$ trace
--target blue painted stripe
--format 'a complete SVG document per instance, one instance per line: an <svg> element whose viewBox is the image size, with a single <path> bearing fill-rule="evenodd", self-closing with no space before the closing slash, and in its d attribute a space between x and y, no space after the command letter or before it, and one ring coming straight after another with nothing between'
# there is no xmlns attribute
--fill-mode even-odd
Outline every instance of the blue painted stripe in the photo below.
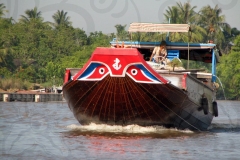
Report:
<svg viewBox="0 0 240 160"><path fill-rule="evenodd" d="M141 64L136 64L135 66L142 70L145 74L146 75L150 78L156 81L161 82L153 75Z"/></svg>
<svg viewBox="0 0 240 160"><path fill-rule="evenodd" d="M97 67L101 65L102 64L96 63L91 63L90 65L83 73L78 79L88 76L89 76L90 72L91 74L93 70Z"/></svg>
<svg viewBox="0 0 240 160"><path fill-rule="evenodd" d="M216 59L214 49L212 51L212 82L216 82Z"/></svg>

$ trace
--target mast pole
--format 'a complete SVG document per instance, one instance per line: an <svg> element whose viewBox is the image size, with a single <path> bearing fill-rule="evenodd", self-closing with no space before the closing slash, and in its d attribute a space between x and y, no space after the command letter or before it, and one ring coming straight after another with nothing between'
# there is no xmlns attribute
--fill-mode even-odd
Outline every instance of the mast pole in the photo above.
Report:
<svg viewBox="0 0 240 160"><path fill-rule="evenodd" d="M189 69L189 30L188 32L188 58L187 65L187 69Z"/></svg>
<svg viewBox="0 0 240 160"><path fill-rule="evenodd" d="M169 40L169 33L168 31L166 38L166 42L170 41ZM171 22L170 23L171 19L172 18L169 18L169 25Z"/></svg>

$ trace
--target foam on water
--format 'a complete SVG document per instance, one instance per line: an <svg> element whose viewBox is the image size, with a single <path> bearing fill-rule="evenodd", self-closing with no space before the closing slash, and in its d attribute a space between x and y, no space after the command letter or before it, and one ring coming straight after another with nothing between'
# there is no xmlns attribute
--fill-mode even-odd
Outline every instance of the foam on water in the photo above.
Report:
<svg viewBox="0 0 240 160"><path fill-rule="evenodd" d="M130 134L128 133L137 134L160 134L168 132L172 133L177 132L185 133L189 133L190 134L195 132L188 130L183 130L173 129L175 128L170 129L160 126L147 126L145 127L137 125L129 125L125 126L115 125L98 124L92 123L88 125L75 125L77 124L68 125L67 128L73 131L90 132L96 132L117 133L125 133Z"/></svg>

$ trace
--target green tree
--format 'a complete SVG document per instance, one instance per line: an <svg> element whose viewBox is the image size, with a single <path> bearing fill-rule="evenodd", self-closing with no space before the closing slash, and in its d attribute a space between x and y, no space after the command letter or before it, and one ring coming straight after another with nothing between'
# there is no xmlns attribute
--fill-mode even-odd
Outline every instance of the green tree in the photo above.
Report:
<svg viewBox="0 0 240 160"><path fill-rule="evenodd" d="M126 28L126 25L122 25L118 24L116 25L115 26L115 27L117 31L116 36L117 34L117 39L119 40L123 40L128 39L128 34L125 28Z"/></svg>
<svg viewBox="0 0 240 160"><path fill-rule="evenodd" d="M54 63L52 61L48 62L48 63L46 67L46 72L48 82L49 81L56 81L52 83L59 83L59 81L62 81L62 78L64 74L64 70L63 69L59 63Z"/></svg>
<svg viewBox="0 0 240 160"><path fill-rule="evenodd" d="M4 45L5 40L4 37L1 36L4 36L4 31L5 33L6 29L8 26L5 20L1 18L3 17L2 16L6 15L4 14L6 6L2 3L0 3L0 25L1 23L0 28L0 36L1 34L0 42L0 66L3 67L3 65L1 63L4 63L6 66L6 62L7 50Z"/></svg>
<svg viewBox="0 0 240 160"><path fill-rule="evenodd" d="M238 29L234 27L234 28L231 29L231 34L233 38L234 36L234 38L239 35L240 35L240 30L238 30Z"/></svg>
<svg viewBox="0 0 240 160"><path fill-rule="evenodd" d="M34 9L25 11L25 13L18 22L12 23L14 22L12 18L0 18L0 77L7 77L12 76L17 77L23 80L27 80L33 83L39 82L43 83L48 82L52 82L54 76L56 82L62 82L62 77L64 73L64 68L59 64L67 64L64 66L68 67L72 66L73 62L76 67L80 64L78 63L84 64L88 59L96 46L105 46L109 45L109 37L101 32L92 33L88 37L85 32L85 31L78 28L74 28L68 23L62 24L56 29L53 28L44 21L36 7ZM80 58L73 57L72 54L81 52ZM69 20L65 13L65 19Z"/></svg>
<svg viewBox="0 0 240 160"><path fill-rule="evenodd" d="M4 17L5 13L3 13L8 11L4 9L7 7L2 3L0 3L0 17L1 19L3 15Z"/></svg>
<svg viewBox="0 0 240 160"><path fill-rule="evenodd" d="M88 38L88 45L92 45L90 46L93 47L95 50L95 47L102 46L109 46L110 39L111 38L101 32L100 30L99 32L97 31L93 32L91 32Z"/></svg>
<svg viewBox="0 0 240 160"><path fill-rule="evenodd" d="M197 14L194 10L197 6L191 6L190 1L187 1L187 2L183 4L180 2L177 3L177 6L168 7L165 14L164 13L165 18L165 22L169 23L168 22L170 19L172 24L189 24L191 28L190 29L190 33L171 33L170 36L170 40L173 41L178 42L176 41L187 42L202 42L204 38L204 35L206 35L206 31L201 27L196 24Z"/></svg>
<svg viewBox="0 0 240 160"><path fill-rule="evenodd" d="M220 14L222 13L222 9L217 6L219 5L217 5L213 8L209 5L202 8L199 13L200 14L199 19L199 25L203 27L207 32L207 37L206 41L209 40L213 40L218 46L223 47L225 42L225 39L224 32L226 32L230 34L231 30L231 28L229 24L225 22L225 16Z"/></svg>
<svg viewBox="0 0 240 160"><path fill-rule="evenodd" d="M16 38L14 34L11 32L13 27L12 18L0 18L0 53L0 67L5 67L9 69L10 72L13 68L13 64L12 62L14 54L13 56L14 49L13 51L13 46L16 42Z"/></svg>
<svg viewBox="0 0 240 160"><path fill-rule="evenodd" d="M233 47L231 51L229 54L222 55L224 56L221 58L221 62L218 66L217 69L217 73L223 85L225 93L227 99L238 100L240 100L240 49L235 51ZM240 48L240 35L236 37L234 41L234 47L236 48Z"/></svg>
<svg viewBox="0 0 240 160"><path fill-rule="evenodd" d="M37 9L37 7L34 7L34 9L28 10L25 11L26 17L25 15L21 15L21 17L20 21L24 23L26 23L32 21L43 21L43 18L41 16L41 11L38 12Z"/></svg>
<svg viewBox="0 0 240 160"><path fill-rule="evenodd" d="M190 1L187 1L187 2L183 4L180 2L177 3L177 6L180 14L178 15L181 23L186 24L193 23L195 20L196 12L193 10L198 7L196 6L191 7L193 6L191 6Z"/></svg>
<svg viewBox="0 0 240 160"><path fill-rule="evenodd" d="M67 16L67 12L64 12L62 9L61 11L59 10L52 16L54 20L54 24L53 25L57 28L62 26L66 27L71 26L70 18L71 17Z"/></svg>
<svg viewBox="0 0 240 160"><path fill-rule="evenodd" d="M168 6L168 10L167 8L165 15L164 13L166 23L168 23L170 19L171 23L176 24L182 23L180 21L179 14L179 10L177 6L171 6L173 7Z"/></svg>
<svg viewBox="0 0 240 160"><path fill-rule="evenodd" d="M75 44L78 46L82 46L87 44L87 36L84 30L82 30L78 28L76 28L75 30L74 28L74 33L73 37L75 41Z"/></svg>

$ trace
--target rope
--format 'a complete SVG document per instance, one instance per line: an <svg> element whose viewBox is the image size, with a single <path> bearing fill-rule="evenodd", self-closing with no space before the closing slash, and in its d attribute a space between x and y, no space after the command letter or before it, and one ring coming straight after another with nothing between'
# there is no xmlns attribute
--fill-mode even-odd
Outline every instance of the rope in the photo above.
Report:
<svg viewBox="0 0 240 160"><path fill-rule="evenodd" d="M171 109L168 107L156 98L158 102L159 102L163 105L165 106L163 107L166 107L168 109L178 117L189 125L191 126L200 132L202 131L200 130L199 129L188 122L183 118ZM146 91L151 94L146 88L145 91ZM143 88L144 88L144 87L143 86Z"/></svg>

